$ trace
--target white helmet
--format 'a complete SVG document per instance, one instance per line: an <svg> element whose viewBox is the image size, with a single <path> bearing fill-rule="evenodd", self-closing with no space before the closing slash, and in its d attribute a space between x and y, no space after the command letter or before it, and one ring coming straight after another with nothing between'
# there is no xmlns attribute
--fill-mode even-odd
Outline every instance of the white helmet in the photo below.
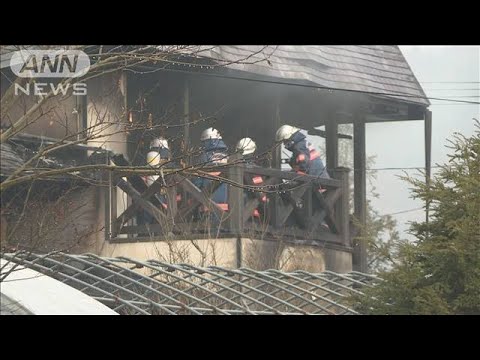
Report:
<svg viewBox="0 0 480 360"><path fill-rule="evenodd" d="M241 152L242 155L248 155L254 153L256 149L256 144L251 138L247 137L240 140L239 141L236 146L236 150Z"/></svg>
<svg viewBox="0 0 480 360"><path fill-rule="evenodd" d="M150 148L164 148L169 149L168 141L164 138L163 137L159 137L152 140L150 144Z"/></svg>
<svg viewBox="0 0 480 360"><path fill-rule="evenodd" d="M288 125L283 125L277 130L276 135L276 141L278 142L286 140L289 140L296 132L300 130L301 129Z"/></svg>
<svg viewBox="0 0 480 360"><path fill-rule="evenodd" d="M201 141L212 139L222 139L220 132L218 130L211 127L203 131L200 138Z"/></svg>

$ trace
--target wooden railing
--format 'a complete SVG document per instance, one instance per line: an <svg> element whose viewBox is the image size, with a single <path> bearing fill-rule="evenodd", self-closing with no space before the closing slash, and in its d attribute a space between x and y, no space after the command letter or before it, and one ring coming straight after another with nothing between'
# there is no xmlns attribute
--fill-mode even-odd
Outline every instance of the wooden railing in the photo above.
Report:
<svg viewBox="0 0 480 360"><path fill-rule="evenodd" d="M350 247L348 193L348 168L338 168L331 172L331 179L302 175L290 172L238 163L221 168L221 174L217 176L207 175L212 181L206 189L200 189L194 185L194 177L187 176L180 172L160 178L148 188L140 176L134 175L121 178L113 172L109 178L109 190L106 197L106 233L109 240L117 238L120 234L139 235L152 234L157 238L165 237L194 238L204 233L210 219L215 218L214 222L210 221L210 231L221 232L225 235L242 236L255 236L255 232L274 238L287 237L307 241L327 241ZM212 200L211 196L222 182L228 184L228 212ZM122 213L118 214L115 203L117 187L129 195L132 202ZM134 220L141 212L146 212L154 218L156 223L143 225L133 225ZM254 212L261 204L265 208L260 218L253 217ZM258 186L251 183L253 176L262 176L263 182ZM158 198L159 193L166 201L166 206L162 206ZM208 210L202 213L208 217L198 216L200 208ZM261 202L265 195L268 203Z"/></svg>

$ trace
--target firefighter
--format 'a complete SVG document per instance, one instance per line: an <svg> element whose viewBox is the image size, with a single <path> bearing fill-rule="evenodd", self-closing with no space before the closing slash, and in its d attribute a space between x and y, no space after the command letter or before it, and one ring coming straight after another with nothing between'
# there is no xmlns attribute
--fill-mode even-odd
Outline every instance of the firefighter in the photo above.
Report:
<svg viewBox="0 0 480 360"><path fill-rule="evenodd" d="M201 168L203 166L207 167L217 165L226 165L228 162L228 148L224 142L220 133L217 129L210 127L202 132L200 137L201 143L201 150L202 152L198 160L197 166ZM228 211L228 202L227 187L225 183L221 183L212 195L211 199L224 211ZM203 190L207 188L212 182L212 180L198 177L194 182L197 187ZM221 171L210 171L208 175L219 176ZM199 210L202 214L208 212L208 209L203 207Z"/></svg>
<svg viewBox="0 0 480 360"><path fill-rule="evenodd" d="M276 133L276 142L283 142L286 149L293 153L292 154L289 163L293 170L300 174L306 174L326 178L330 178L330 177L320 157L320 154L315 149L311 143L306 140L306 136L300 132L300 129L289 125L282 125Z"/></svg>
<svg viewBox="0 0 480 360"><path fill-rule="evenodd" d="M149 150L146 156L147 167L148 166L155 168L159 168L162 164L171 159L171 154L169 148L168 142L164 137L159 137L153 139L150 144ZM145 181L148 187L151 185L158 179L159 175L153 175L145 177Z"/></svg>
<svg viewBox="0 0 480 360"><path fill-rule="evenodd" d="M283 125L276 131L276 142L283 142L285 148L292 153L289 163L293 170L298 174L308 175L325 178L330 178L328 172L320 158L320 154L315 149L311 143L307 141L306 136L301 133L300 129L289 125ZM313 211L319 210L323 209L318 194L313 196ZM321 193L326 190L319 187L315 190ZM322 222L322 226L326 227L326 223ZM298 199L293 201L301 204ZM306 219L301 219L302 223Z"/></svg>
<svg viewBox="0 0 480 360"><path fill-rule="evenodd" d="M241 154L244 158L246 164L251 165L255 165L253 154L255 153L256 149L256 144L251 138L247 137L240 140L239 141L236 146L236 151ZM267 197L265 193L257 192L248 192L248 191L244 193L245 195L245 202L256 197L258 197L260 201L260 206L256 209L254 209L253 216L257 219L264 219L267 205ZM249 176L245 178L246 185L255 186L262 186L264 181L262 176L256 175L246 174Z"/></svg>
<svg viewBox="0 0 480 360"><path fill-rule="evenodd" d="M146 165L155 168L159 168L167 161L171 160L171 155L168 142L164 137L158 137L153 139L150 143L149 149L146 158ZM155 219L151 214L144 210L142 216L139 216L137 221L138 225L148 224L152 224L156 223ZM168 203L166 195L158 193L154 195L164 209L167 209ZM159 177L159 175L151 175L143 177L143 180L149 188ZM141 236L149 235L141 233Z"/></svg>

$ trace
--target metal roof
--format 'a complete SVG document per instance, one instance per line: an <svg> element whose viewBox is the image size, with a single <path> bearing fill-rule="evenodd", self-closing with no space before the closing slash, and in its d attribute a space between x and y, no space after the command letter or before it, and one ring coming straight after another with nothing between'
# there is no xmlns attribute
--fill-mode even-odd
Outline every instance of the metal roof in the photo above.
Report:
<svg viewBox="0 0 480 360"><path fill-rule="evenodd" d="M379 279L377 277L356 272L341 274L328 271L315 274L299 270L290 273L274 270L258 271L246 268L231 269L215 266L201 267L185 264L170 264L156 260L140 261L122 257L106 258L91 254L73 255L62 253L54 253L43 255L19 252L12 254L4 254L3 257L55 278L79 290L106 305L119 314L273 314L357 314L345 301L351 294L361 294L362 287L371 286Z"/></svg>
<svg viewBox="0 0 480 360"><path fill-rule="evenodd" d="M301 80L330 88L353 90L372 93L380 93L387 97L428 106L430 103L398 46L385 46L381 45L361 46L346 45L300 46L296 45L264 46L257 45L251 46L210 46L203 49L202 55L226 64L228 68L255 74L277 78L295 80ZM397 94L407 96L393 96Z"/></svg>
<svg viewBox="0 0 480 360"><path fill-rule="evenodd" d="M118 315L113 310L90 297L80 291L52 278L27 267L17 266L13 263L0 258L1 277L2 281L0 286L2 301L0 309L0 314L8 314L63 315L80 315L84 314L93 315Z"/></svg>

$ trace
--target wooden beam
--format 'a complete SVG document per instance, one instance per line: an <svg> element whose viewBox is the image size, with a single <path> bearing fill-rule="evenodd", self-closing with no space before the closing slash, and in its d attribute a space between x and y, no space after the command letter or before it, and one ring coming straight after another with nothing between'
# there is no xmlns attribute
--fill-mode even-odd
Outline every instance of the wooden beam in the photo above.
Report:
<svg viewBox="0 0 480 360"><path fill-rule="evenodd" d="M303 175L299 176L297 173L289 171L283 171L276 169L261 168L245 166L245 172L252 174L261 175L269 177L273 177L290 180L293 180L304 183L308 182L313 184L320 185L326 187L337 188L342 186L342 182L335 179L324 178L320 178L316 176L307 175Z"/></svg>
<svg viewBox="0 0 480 360"><path fill-rule="evenodd" d="M355 216L359 221L363 228L366 224L366 144L365 140L366 136L365 131L365 122L363 114L357 114L355 118L354 127L354 202ZM361 241L356 249L354 260L356 260L354 266L359 272L367 272L367 250L365 241Z"/></svg>
<svg viewBox="0 0 480 360"><path fill-rule="evenodd" d="M224 211L213 201L209 198L197 187L188 179L180 175L176 174L175 179L181 187L185 189L188 193L192 195L195 199L208 208L211 208L218 217L222 220Z"/></svg>
<svg viewBox="0 0 480 360"><path fill-rule="evenodd" d="M415 104L409 104L408 107L408 115L409 119L414 120L420 120L424 119L426 110L427 111L429 111L426 107L425 105Z"/></svg>
<svg viewBox="0 0 480 360"><path fill-rule="evenodd" d="M259 228L252 224L245 225L245 229L250 232L257 232L265 236L269 235L277 238L277 240L287 241L286 237L291 237L297 239L305 239L313 244L326 241L331 243L342 244L342 239L339 235L333 234L329 232L321 231L311 232L310 230L306 230L290 227L284 227L280 229L274 228L271 225L263 226ZM313 234L316 238L311 238Z"/></svg>
<svg viewBox="0 0 480 360"><path fill-rule="evenodd" d="M181 220L184 219L196 210L198 206L202 204L201 202L194 198L190 199L196 202L196 203L183 208L177 213L177 219ZM222 184L223 183L218 180L212 180L207 186L207 187L201 190L205 197L210 198L212 195ZM188 196L188 191L187 194Z"/></svg>
<svg viewBox="0 0 480 360"><path fill-rule="evenodd" d="M242 187L230 185L228 187L229 223L229 227L231 232L240 234L242 232L243 224L244 191ZM243 165L232 165L228 170L228 179L241 186L243 186L244 179L243 169ZM229 162L234 163L241 159L241 155L237 153L232 155L229 160Z"/></svg>
<svg viewBox="0 0 480 360"><path fill-rule="evenodd" d="M277 96L274 107L274 112L272 118L273 121L272 126L273 131L272 135L272 139L275 139L276 131L278 130L282 123L280 115L280 100L278 94ZM272 162L271 167L277 169L281 169L281 146L275 146L272 151Z"/></svg>
<svg viewBox="0 0 480 360"><path fill-rule="evenodd" d="M171 186L166 189L167 206L167 215L169 219L169 223L175 224L175 217L177 213L178 209L177 208L177 187L175 186Z"/></svg>
<svg viewBox="0 0 480 360"><path fill-rule="evenodd" d="M308 132L309 135L319 136L325 138L327 138L327 132L322 130L316 129L312 129L308 130ZM353 138L353 136L345 134L337 133L337 137L343 139L347 139L352 140ZM338 126L338 123L337 124Z"/></svg>
<svg viewBox="0 0 480 360"><path fill-rule="evenodd" d="M278 192L275 192L270 195L269 199L268 210L269 215L270 223L272 227L277 228L281 227L281 225L279 221L279 209L281 205L282 201ZM272 178L268 179L272 181L272 185L277 184L281 184L282 180L278 178L274 177L270 177Z"/></svg>
<svg viewBox="0 0 480 360"><path fill-rule="evenodd" d="M243 211L243 224L244 224L249 220L252 215L253 211L257 208L260 202L261 201L257 198L252 198L254 199L250 199L245 205Z"/></svg>
<svg viewBox="0 0 480 360"><path fill-rule="evenodd" d="M308 186L303 197L303 211L306 221L306 228L309 228L314 215L313 200L313 193L314 189L310 186Z"/></svg>
<svg viewBox="0 0 480 360"><path fill-rule="evenodd" d="M115 220L113 230L114 231L118 230L123 224L135 215L140 205L135 202L128 206L128 208L124 210L120 216ZM141 194L141 199L148 200L156 193L162 188L163 184L161 182L162 180L160 176L156 181ZM157 198L152 198L152 204L159 205Z"/></svg>
<svg viewBox="0 0 480 360"><path fill-rule="evenodd" d="M114 173L113 172L109 172L109 184L108 188L110 201L110 210L109 219L111 226L110 225L111 238L115 237L117 236L116 232L117 228L115 225L115 222L117 218L117 188L114 184L116 178Z"/></svg>
<svg viewBox="0 0 480 360"><path fill-rule="evenodd" d="M321 207L326 211L325 221L333 233L337 234L339 233L337 224L333 215L333 210L332 206L328 203L327 202L324 197L323 194L318 191L314 191L314 193L320 203Z"/></svg>
<svg viewBox="0 0 480 360"><path fill-rule="evenodd" d="M138 234L151 232L152 233L161 233L164 231L164 227L162 225L158 224L148 224L148 225L126 226L124 226L120 229L119 234Z"/></svg>
<svg viewBox="0 0 480 360"><path fill-rule="evenodd" d="M88 126L88 98L86 94L81 96L76 96L77 123L77 140L84 139L88 138L85 132Z"/></svg>
<svg viewBox="0 0 480 360"><path fill-rule="evenodd" d="M333 112L330 111L326 120L325 126L326 130L326 161L327 171L330 172L334 170L338 165L338 126L333 116Z"/></svg>
<svg viewBox="0 0 480 360"><path fill-rule="evenodd" d="M113 232L111 229L111 197L110 199L111 194L110 190L111 186L111 173L110 171L106 177L108 179L109 185L108 187L99 187L97 191L97 193L103 191L104 195L104 235L105 241L109 241Z"/></svg>
<svg viewBox="0 0 480 360"><path fill-rule="evenodd" d="M313 215L309 218L307 231L308 231L312 234L316 233L318 228L322 223L325 219L327 215L327 211L326 209L322 209L320 210L316 210Z"/></svg>
<svg viewBox="0 0 480 360"><path fill-rule="evenodd" d="M350 217L349 202L349 173L350 169L343 167L339 167L335 169L334 174L336 178L343 182L343 185L341 189L339 201L332 199L332 203L335 203L334 210L334 215L337 223L339 227L339 232L343 239L344 245L349 246L351 245L349 222Z"/></svg>
<svg viewBox="0 0 480 360"><path fill-rule="evenodd" d="M252 215L253 211L257 208L260 203L261 199L264 195L264 193L258 192L254 192L254 198L250 200L244 205L243 214L243 223L245 224L249 219ZM274 178L269 178L269 179L265 181L262 185L262 186L266 186L275 184L277 180Z"/></svg>
<svg viewBox="0 0 480 360"><path fill-rule="evenodd" d="M373 114L365 117L365 123L374 123L385 122L406 121L412 121L421 120L423 119L413 118L407 115L387 115L377 114Z"/></svg>
<svg viewBox="0 0 480 360"><path fill-rule="evenodd" d="M307 226L305 217L301 210L297 207L296 200L297 199L301 200L302 197L305 193L308 187L304 186L294 190L290 192L287 192L280 197L288 200L288 205L280 207L278 223L282 225L285 223L289 215L293 212L300 226L305 228Z"/></svg>
<svg viewBox="0 0 480 360"><path fill-rule="evenodd" d="M242 266L242 256L243 258L242 251L242 239L240 235L238 235L236 239L236 266L237 268L241 268Z"/></svg>
<svg viewBox="0 0 480 360"><path fill-rule="evenodd" d="M252 224L248 224L245 229L253 233L258 233L261 237L261 241L272 241L276 242L281 241L282 243L289 244L296 246L311 246L342 251L351 252L351 248L343 245L339 236L327 232L319 231L314 235L318 236L314 239L309 238L310 234L304 230L296 229L283 229L280 231L269 226L265 228L260 229ZM133 242L168 241L203 240L211 240L211 234L207 233L197 233L195 234L184 234L166 237L162 236L135 238ZM144 231L143 226L127 226L122 229L122 233L132 234L136 234L140 231ZM132 243L132 238L115 238L110 241L113 243ZM224 233L221 238L230 239L238 243L238 237L234 234L228 233ZM149 227L152 232L159 232L158 224L153 224Z"/></svg>
<svg viewBox="0 0 480 360"><path fill-rule="evenodd" d="M333 209L336 201L342 196L342 188L336 188L338 189L326 191L325 200L327 204L330 209Z"/></svg>
<svg viewBox="0 0 480 360"><path fill-rule="evenodd" d="M164 214L156 207L148 201L142 198L140 193L133 188L133 186L123 179L119 179L117 185L119 187L125 192L132 197L135 202L137 202L140 207L149 213L157 220L159 224L168 223L167 216ZM119 218L122 224L124 223L123 219Z"/></svg>
<svg viewBox="0 0 480 360"><path fill-rule="evenodd" d="M190 199L196 202L196 203L185 207L178 211L176 216L178 220L182 220L185 219L198 208L198 206L202 204L202 202L201 202L195 198ZM219 188L222 183L219 181L212 181L202 192L204 193L207 198L212 194Z"/></svg>
<svg viewBox="0 0 480 360"><path fill-rule="evenodd" d="M131 175L127 175L127 179L131 184L138 192L143 193L147 188L147 186L142 178L138 175L134 174L129 174ZM120 166L132 166L130 162L125 158L123 154L114 154L111 159L115 165Z"/></svg>
<svg viewBox="0 0 480 360"><path fill-rule="evenodd" d="M175 216L176 221L181 221L186 220L186 217L191 214L198 205L199 204L195 205L186 204L186 205L177 210L176 218Z"/></svg>

